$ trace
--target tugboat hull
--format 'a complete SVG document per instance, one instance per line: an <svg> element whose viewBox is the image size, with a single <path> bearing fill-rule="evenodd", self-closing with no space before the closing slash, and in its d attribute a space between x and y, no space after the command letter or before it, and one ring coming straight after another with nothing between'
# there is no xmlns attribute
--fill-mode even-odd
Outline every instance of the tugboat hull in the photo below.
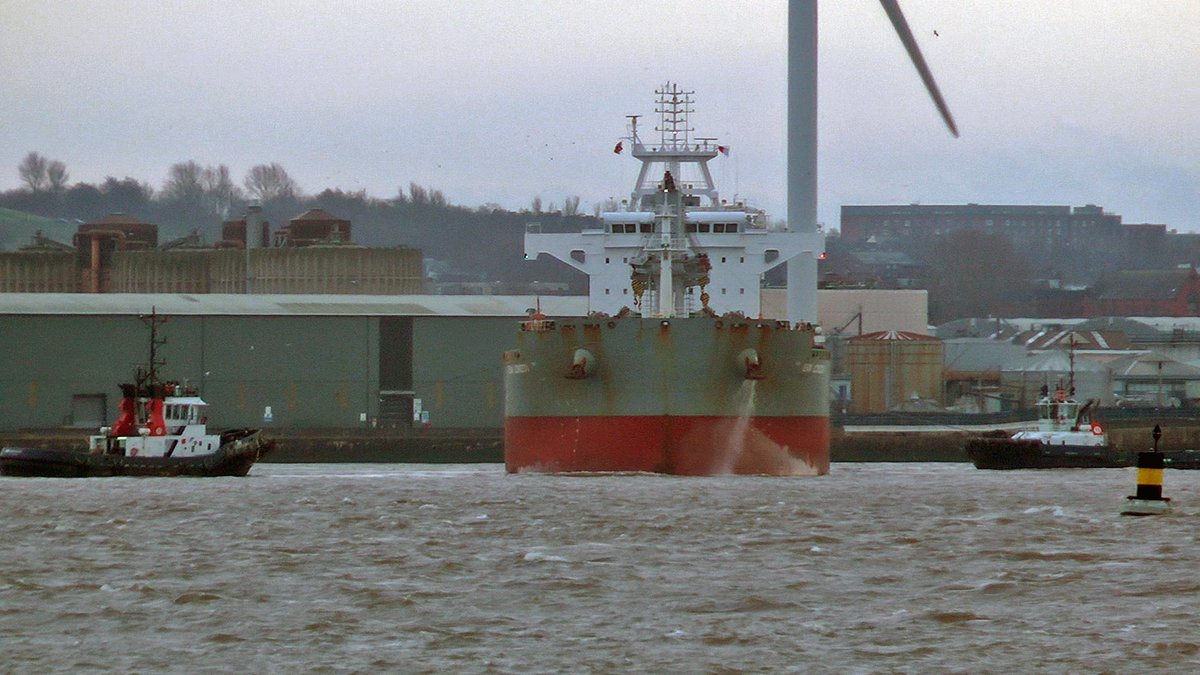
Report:
<svg viewBox="0 0 1200 675"><path fill-rule="evenodd" d="M1135 459L1112 445L1098 446L1074 445L1049 445L1035 440L981 438L968 440L965 452L977 468L1002 470L1017 469L1090 468L1119 468L1133 466Z"/></svg>
<svg viewBox="0 0 1200 675"><path fill-rule="evenodd" d="M216 452L200 456L176 457L132 456L93 453L83 450L65 450L30 448L4 448L0 453L0 475L14 477L100 477L123 476L155 477L178 476L206 477L215 476L245 476L256 462L274 446L256 430L243 430L236 432L226 432L222 438L229 438Z"/></svg>

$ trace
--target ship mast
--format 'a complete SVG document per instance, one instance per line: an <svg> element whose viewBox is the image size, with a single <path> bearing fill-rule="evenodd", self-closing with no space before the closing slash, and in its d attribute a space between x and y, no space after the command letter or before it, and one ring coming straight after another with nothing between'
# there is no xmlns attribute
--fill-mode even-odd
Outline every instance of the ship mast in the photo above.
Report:
<svg viewBox="0 0 1200 675"><path fill-rule="evenodd" d="M692 137L693 128L689 117L694 111L694 91L680 89L677 83L667 83L655 91L657 97L655 111L660 118L654 130L660 133L657 146L648 147L643 144L637 133L637 115L629 115L633 158L641 160L642 164L628 207L630 211L649 210L661 189L660 181L664 172L670 171L680 191L686 196L697 196L696 205L699 197L707 197L712 208L719 205L719 194L707 163L718 155L720 148L713 137ZM696 175L685 175L680 172L686 167L695 171Z"/></svg>
<svg viewBox="0 0 1200 675"><path fill-rule="evenodd" d="M160 336L158 328L167 321L167 317L161 317L157 315L156 308L152 307L150 315L142 315L138 317L150 328L150 338L148 368L144 370L139 366L135 380L138 391L143 395L152 391L159 384L158 373L159 367L165 365L165 361L159 356L159 348L165 344L166 338Z"/></svg>

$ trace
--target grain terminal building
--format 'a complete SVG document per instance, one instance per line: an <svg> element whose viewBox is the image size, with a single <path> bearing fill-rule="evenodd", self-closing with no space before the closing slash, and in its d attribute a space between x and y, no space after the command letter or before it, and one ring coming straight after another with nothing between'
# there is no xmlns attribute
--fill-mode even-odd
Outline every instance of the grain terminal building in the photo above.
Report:
<svg viewBox="0 0 1200 675"><path fill-rule="evenodd" d="M282 430L358 430L405 434L410 431L489 428L492 436L503 423L502 352L514 345L519 322L539 300L524 296L125 294L0 293L0 430L10 437L20 430L74 427L73 439L116 418L120 382L129 382L135 367L148 361L149 333L139 316L155 311L169 320L159 329L167 341L161 349L164 376L196 387L211 407L211 423L221 428L248 426ZM555 315L586 314L586 297L541 297L542 310Z"/></svg>
<svg viewBox="0 0 1200 675"><path fill-rule="evenodd" d="M418 294L424 291L424 268L422 251L408 247L368 248L351 242L351 222L319 209L310 209L271 233L268 223L261 220L258 207L249 207L246 217L222 223L222 239L207 247L198 233L160 244L158 226L124 214L112 214L81 225L69 245L38 234L30 245L13 252L0 252L0 293L157 293L228 294L232 293L397 295Z"/></svg>

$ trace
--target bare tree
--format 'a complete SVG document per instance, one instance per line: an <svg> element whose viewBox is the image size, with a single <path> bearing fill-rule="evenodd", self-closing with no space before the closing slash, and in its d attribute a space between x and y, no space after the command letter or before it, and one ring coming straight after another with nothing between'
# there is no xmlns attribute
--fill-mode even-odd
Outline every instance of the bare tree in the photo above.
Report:
<svg viewBox="0 0 1200 675"><path fill-rule="evenodd" d="M202 204L205 192L204 179L205 169L193 160L177 163L169 168L167 178L164 182L161 194L163 199L168 201L177 202L186 206L197 206Z"/></svg>
<svg viewBox="0 0 1200 675"><path fill-rule="evenodd" d="M1029 262L1017 251L1009 237L1001 234L991 234L977 230L954 230L938 240L932 252L933 263L929 267L928 285L930 301L930 314L942 321L958 318L996 313L1005 301L1028 292L1032 275Z"/></svg>
<svg viewBox="0 0 1200 675"><path fill-rule="evenodd" d="M440 207L445 207L448 202L443 192L430 186L422 186L414 182L410 182L409 187L409 194L406 200L404 193L403 188L398 188L398 195L394 202L399 203L403 203L406 201L416 204L429 205Z"/></svg>
<svg viewBox="0 0 1200 675"><path fill-rule="evenodd" d="M207 166L202 173L201 180L205 193L206 205L209 211L223 220L227 218L232 210L234 203L242 198L241 190L233 183L227 166L222 164L215 168Z"/></svg>
<svg viewBox="0 0 1200 675"><path fill-rule="evenodd" d="M36 152L30 151L18 166L19 178L34 192L39 192L45 188L47 183L48 160Z"/></svg>
<svg viewBox="0 0 1200 675"><path fill-rule="evenodd" d="M47 167L47 180L50 191L56 194L61 194L65 192L67 188L67 183L69 176L65 163L58 160L50 161Z"/></svg>
<svg viewBox="0 0 1200 675"><path fill-rule="evenodd" d="M421 186L414 182L411 181L409 189L410 199L413 204L424 204L429 202L429 197L428 192L425 187Z"/></svg>
<svg viewBox="0 0 1200 675"><path fill-rule="evenodd" d="M542 213L542 200L540 196L535 196L532 200L531 205L531 209L533 213Z"/></svg>
<svg viewBox="0 0 1200 675"><path fill-rule="evenodd" d="M579 214L580 197L577 195L567 197L564 201L563 211L562 212L564 216L575 216Z"/></svg>
<svg viewBox="0 0 1200 675"><path fill-rule="evenodd" d="M250 196L257 199L264 204L286 198L296 197L300 191L298 186L282 166L277 163L252 166L244 181L245 187Z"/></svg>
<svg viewBox="0 0 1200 675"><path fill-rule="evenodd" d="M204 182L205 169L194 160L173 164L169 169L160 194L161 200L169 209L176 222L185 226L195 228L204 227L210 224L211 216L207 209Z"/></svg>

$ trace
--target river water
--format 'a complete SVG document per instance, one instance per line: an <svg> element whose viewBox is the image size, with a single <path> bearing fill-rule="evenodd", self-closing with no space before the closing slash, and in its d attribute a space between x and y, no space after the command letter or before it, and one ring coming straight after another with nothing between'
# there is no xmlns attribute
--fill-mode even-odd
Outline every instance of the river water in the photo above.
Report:
<svg viewBox="0 0 1200 675"><path fill-rule="evenodd" d="M1117 512L1136 482L1134 469L985 472L964 464L835 464L829 476L814 478L506 475L500 465L261 465L243 479L0 479L0 642L4 672L88 671L209 672L909 672L1195 671L1200 665L1200 472L1167 471L1164 492L1176 500L1173 514L1152 518L1120 517Z"/></svg>

